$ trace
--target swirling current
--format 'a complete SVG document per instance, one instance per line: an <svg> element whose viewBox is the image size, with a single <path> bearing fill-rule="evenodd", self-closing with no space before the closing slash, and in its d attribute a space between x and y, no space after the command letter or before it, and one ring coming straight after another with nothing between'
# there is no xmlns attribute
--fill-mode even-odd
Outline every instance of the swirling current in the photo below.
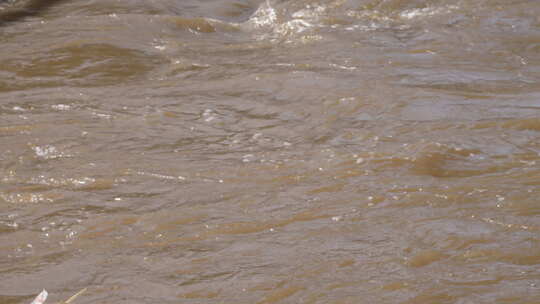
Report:
<svg viewBox="0 0 540 304"><path fill-rule="evenodd" d="M49 292L48 304L61 301L86 288L73 303L259 303L353 304L362 303L501 303L540 303L540 2L532 0L164 0L75 0L69 1L9 0L0 3L0 304L29 303L43 288Z"/></svg>

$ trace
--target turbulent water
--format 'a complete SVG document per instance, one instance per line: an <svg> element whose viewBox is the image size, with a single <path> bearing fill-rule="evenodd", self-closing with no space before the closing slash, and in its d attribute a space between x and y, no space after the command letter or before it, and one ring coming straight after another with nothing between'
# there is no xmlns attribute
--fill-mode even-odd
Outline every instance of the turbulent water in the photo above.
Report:
<svg viewBox="0 0 540 304"><path fill-rule="evenodd" d="M540 3L535 0L128 0L17 1L0 2L0 304L28 303L44 288L50 292L48 303L64 300L84 288L88 289L74 303L315 303L328 304L385 303L540 303Z"/></svg>

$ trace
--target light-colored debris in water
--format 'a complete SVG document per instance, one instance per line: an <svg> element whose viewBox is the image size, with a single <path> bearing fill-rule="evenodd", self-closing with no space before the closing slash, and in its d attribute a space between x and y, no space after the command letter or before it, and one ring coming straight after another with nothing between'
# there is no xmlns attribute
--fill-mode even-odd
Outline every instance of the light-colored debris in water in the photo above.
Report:
<svg viewBox="0 0 540 304"><path fill-rule="evenodd" d="M33 301L31 304L42 304L46 301L48 294L48 292L44 289Z"/></svg>
<svg viewBox="0 0 540 304"><path fill-rule="evenodd" d="M79 296L85 292L86 292L87 288L85 288L81 290L71 297L65 301L61 303L58 304L70 304L72 302Z"/></svg>
<svg viewBox="0 0 540 304"><path fill-rule="evenodd" d="M44 289L33 301L31 304L44 304L48 296L48 292ZM69 304L73 302L77 297L84 293L87 289L88 288L84 288L71 297L65 301L63 301L56 304Z"/></svg>

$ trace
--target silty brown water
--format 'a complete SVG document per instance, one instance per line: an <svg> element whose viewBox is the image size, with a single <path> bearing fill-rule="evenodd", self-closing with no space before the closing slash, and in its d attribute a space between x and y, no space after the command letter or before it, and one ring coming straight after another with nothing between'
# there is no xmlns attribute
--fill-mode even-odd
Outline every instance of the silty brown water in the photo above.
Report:
<svg viewBox="0 0 540 304"><path fill-rule="evenodd" d="M540 4L536 1L480 0L334 0L136 1L66 1L7 1L0 5L0 303L28 303L43 287L49 291L51 304L88 287L77 303L534 303L540 302Z"/></svg>

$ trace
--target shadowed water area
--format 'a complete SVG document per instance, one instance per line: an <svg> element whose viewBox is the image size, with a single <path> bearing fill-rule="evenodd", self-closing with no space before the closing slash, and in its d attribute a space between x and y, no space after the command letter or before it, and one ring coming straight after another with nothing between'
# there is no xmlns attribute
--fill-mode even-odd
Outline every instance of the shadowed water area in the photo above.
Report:
<svg viewBox="0 0 540 304"><path fill-rule="evenodd" d="M540 291L540 3L532 0L204 0L76 0L68 1L0 1L0 304L28 303L44 288L50 292L49 304L67 298L83 288L89 288L75 303L267 303L355 304L360 303L539 303Z"/></svg>

